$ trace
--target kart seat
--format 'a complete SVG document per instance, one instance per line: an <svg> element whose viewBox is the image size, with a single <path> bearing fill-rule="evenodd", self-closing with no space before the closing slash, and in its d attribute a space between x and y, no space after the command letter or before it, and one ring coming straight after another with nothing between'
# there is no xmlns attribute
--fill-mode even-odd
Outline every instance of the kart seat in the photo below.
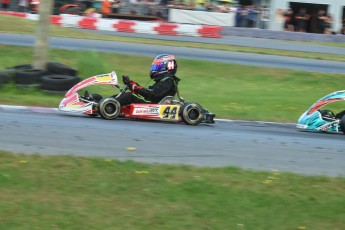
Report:
<svg viewBox="0 0 345 230"><path fill-rule="evenodd" d="M327 121L332 121L336 120L336 118L333 112L329 110L319 110L320 113L322 118L323 119Z"/></svg>
<svg viewBox="0 0 345 230"><path fill-rule="evenodd" d="M174 98L174 96L167 96L163 98L158 104L170 104L171 102Z"/></svg>
<svg viewBox="0 0 345 230"><path fill-rule="evenodd" d="M86 102L94 101L98 103L102 98L102 96L98 94L88 94L90 93L86 90L84 93L84 96L81 96L82 101L83 100L86 100Z"/></svg>

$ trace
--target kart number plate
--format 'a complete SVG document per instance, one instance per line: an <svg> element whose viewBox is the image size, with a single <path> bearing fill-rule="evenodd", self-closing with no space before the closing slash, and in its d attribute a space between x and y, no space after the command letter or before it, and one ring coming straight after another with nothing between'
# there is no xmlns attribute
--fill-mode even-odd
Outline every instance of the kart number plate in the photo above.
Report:
<svg viewBox="0 0 345 230"><path fill-rule="evenodd" d="M98 76L97 79L98 82L110 82L111 80L111 75L109 74L103 74L105 75Z"/></svg>
<svg viewBox="0 0 345 230"><path fill-rule="evenodd" d="M159 116L163 119L178 120L179 118L178 113L179 115L179 110L180 106L178 105L163 105L165 106L160 106L159 112Z"/></svg>

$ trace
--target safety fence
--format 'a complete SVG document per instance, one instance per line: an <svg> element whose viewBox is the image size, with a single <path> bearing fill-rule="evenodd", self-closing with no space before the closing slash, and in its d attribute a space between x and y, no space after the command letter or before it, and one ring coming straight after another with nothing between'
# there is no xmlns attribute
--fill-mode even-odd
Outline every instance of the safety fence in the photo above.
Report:
<svg viewBox="0 0 345 230"><path fill-rule="evenodd" d="M224 27L219 26L183 24L160 22L150 22L131 20L100 18L88 17L65 14L59 15L51 15L51 23L59 26L77 28L95 30L113 31L117 32L136 33L142 33L175 36L191 36L213 38L220 38L224 35L220 34ZM33 14L4 11L0 11L0 14L10 15L38 21L39 15Z"/></svg>

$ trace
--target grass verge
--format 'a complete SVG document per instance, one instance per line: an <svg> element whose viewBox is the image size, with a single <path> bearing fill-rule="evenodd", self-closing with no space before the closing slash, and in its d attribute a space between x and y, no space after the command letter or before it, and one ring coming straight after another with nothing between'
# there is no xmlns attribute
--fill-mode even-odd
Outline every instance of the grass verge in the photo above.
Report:
<svg viewBox="0 0 345 230"><path fill-rule="evenodd" d="M269 172L253 172L231 167L219 168L201 168L186 166L152 165L132 162L131 161L121 162L109 159L79 158L64 156L53 156L23 155L0 152L1 163L0 168L0 229L103 229L209 229L310 229L317 230L345 228L345 178L333 178L318 176L303 176L275 171Z"/></svg>
<svg viewBox="0 0 345 230"><path fill-rule="evenodd" d="M182 79L179 85L181 95L190 101L195 101L216 114L218 118L295 122L298 118L310 105L323 96L331 92L343 89L344 75L336 74L318 73L248 66L181 59L177 57L179 64L178 76ZM119 76L125 73L145 87L149 79L148 72L153 58L107 53L101 53L90 51L71 51L56 49L51 49L51 60L77 67L80 71L81 78L83 78L116 70ZM0 93L0 104L6 104L57 107L63 96L48 94L33 88L21 88L11 84L3 84ZM32 48L0 45L2 52L2 62L0 62L0 69L20 64L32 63ZM116 90L110 87L101 87L89 88L90 92L96 92L106 96L116 94ZM344 103L339 103L329 108L336 111L343 108Z"/></svg>
<svg viewBox="0 0 345 230"><path fill-rule="evenodd" d="M324 54L293 51L259 48L239 46L222 45L191 42L167 41L156 39L150 39L126 37L109 35L91 33L79 30L76 30L69 28L58 27L53 25L51 28L51 36L67 37L88 39L107 40L112 41L131 42L143 44L153 44L169 46L174 46L209 49L218 50L239 52L254 53L275 55L284 56L307 58L324 60L345 61L345 55ZM12 33L35 34L36 22L24 19L6 15L0 15L0 32Z"/></svg>

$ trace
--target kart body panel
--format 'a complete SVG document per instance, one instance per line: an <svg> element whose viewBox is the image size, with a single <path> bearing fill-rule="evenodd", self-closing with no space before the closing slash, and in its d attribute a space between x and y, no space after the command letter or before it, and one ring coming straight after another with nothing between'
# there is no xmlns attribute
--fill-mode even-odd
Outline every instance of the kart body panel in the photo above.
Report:
<svg viewBox="0 0 345 230"><path fill-rule="evenodd" d="M327 95L323 97L316 102L305 112L301 115L297 123L296 127L300 129L310 130L314 130L326 132L338 132L341 130L340 127L341 117L337 115L333 116L323 116L321 108L328 104L345 100L345 90L341 91L338 91Z"/></svg>
<svg viewBox="0 0 345 230"><path fill-rule="evenodd" d="M113 70L113 72L106 74L97 75L86 79L80 82L74 86L66 93L64 98L63 99L60 103L59 108L60 111L69 112L75 112L87 114L92 114L97 111L95 111L94 103L93 101L89 101L81 100L79 95L77 92L82 89L92 85L108 85L113 86L113 87L118 85L118 81L116 73Z"/></svg>

